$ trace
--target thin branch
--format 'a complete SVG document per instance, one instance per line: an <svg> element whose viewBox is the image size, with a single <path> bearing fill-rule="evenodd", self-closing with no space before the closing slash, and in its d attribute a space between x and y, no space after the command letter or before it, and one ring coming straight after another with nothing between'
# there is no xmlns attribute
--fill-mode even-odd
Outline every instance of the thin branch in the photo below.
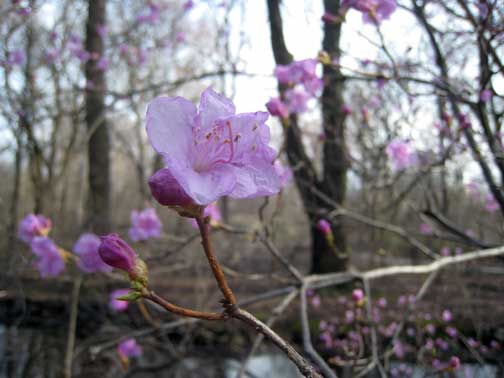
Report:
<svg viewBox="0 0 504 378"><path fill-rule="evenodd" d="M303 284L300 291L300 314L302 330L303 344L304 349L312 359L316 362L319 367L327 377L332 378L337 378L336 374L327 364L324 360L317 352L313 346L311 339L310 327L308 317L308 312L306 296L307 285Z"/></svg>

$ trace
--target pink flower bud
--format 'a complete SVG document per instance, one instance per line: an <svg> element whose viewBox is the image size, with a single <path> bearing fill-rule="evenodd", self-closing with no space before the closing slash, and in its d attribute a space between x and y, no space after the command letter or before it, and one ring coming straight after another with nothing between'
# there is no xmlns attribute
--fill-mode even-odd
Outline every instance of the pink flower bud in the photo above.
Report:
<svg viewBox="0 0 504 378"><path fill-rule="evenodd" d="M134 281L138 281L145 285L147 284L147 268L144 262L140 259L132 248L116 234L110 234L102 237L102 241L99 248L99 252L100 256L105 263L117 269L123 270L128 273L130 279Z"/></svg>
<svg viewBox="0 0 504 378"><path fill-rule="evenodd" d="M349 115L352 114L352 108L347 104L343 104L342 107L342 111L345 115Z"/></svg>
<svg viewBox="0 0 504 378"><path fill-rule="evenodd" d="M99 249L99 254L105 263L115 268L128 272L133 269L137 256L133 249L123 240L116 234L109 234L101 238L102 240Z"/></svg>
<svg viewBox="0 0 504 378"><path fill-rule="evenodd" d="M364 292L361 290L363 289L354 289L352 293L352 299L356 302L361 302L364 298Z"/></svg>
<svg viewBox="0 0 504 378"><path fill-rule="evenodd" d="M327 220L323 219L320 219L317 224L317 229L323 233L326 236L330 235L332 232L330 224Z"/></svg>
<svg viewBox="0 0 504 378"><path fill-rule="evenodd" d="M286 105L278 98L272 98L266 103L266 107L269 113L273 116L277 116L281 118L287 118L289 115L289 111Z"/></svg>
<svg viewBox="0 0 504 378"><path fill-rule="evenodd" d="M185 207L193 204L192 199L188 196L184 190L173 176L168 168L163 168L155 173L149 178L148 183L153 196L161 205L168 206L178 206Z"/></svg>
<svg viewBox="0 0 504 378"><path fill-rule="evenodd" d="M455 356L451 356L449 364L450 368L454 370L459 368L461 364L459 358Z"/></svg>

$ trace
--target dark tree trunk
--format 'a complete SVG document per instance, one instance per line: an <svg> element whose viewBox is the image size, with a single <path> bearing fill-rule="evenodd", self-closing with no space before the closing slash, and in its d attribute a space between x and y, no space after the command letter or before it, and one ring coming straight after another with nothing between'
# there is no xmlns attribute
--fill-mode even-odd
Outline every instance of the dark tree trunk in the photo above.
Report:
<svg viewBox="0 0 504 378"><path fill-rule="evenodd" d="M284 131L286 152L290 166L294 168L294 177L302 199L305 211L311 224L312 250L312 273L319 273L341 271L345 270L347 265L345 237L343 227L340 222L333 221L331 225L335 242L333 246L329 245L326 238L316 227L318 220L335 207L324 199L328 198L338 205L343 203L345 198L347 164L344 130L344 115L341 111L343 102L342 97L343 85L339 71L333 68L324 67L324 89L322 100L323 130L327 137L324 143L323 178L319 178L303 146L302 135L296 115L291 115ZM292 62L292 57L287 48L283 34L282 21L280 9L280 0L267 0L268 7L271 37L271 42L276 64L285 65ZM333 57L339 56L340 25L335 25L325 26L324 49ZM325 0L326 10L338 15L339 0ZM279 85L279 90L282 97L286 88Z"/></svg>
<svg viewBox="0 0 504 378"><path fill-rule="evenodd" d="M344 84L339 68L329 65L324 65L323 72L324 87L321 100L323 127L325 138L323 149L323 181L322 185L324 194L340 205L344 204L346 194L348 161L345 136L345 115L342 110L344 101L343 96ZM331 223L336 250L331 256L327 250L321 249L314 250L314 253L322 253L320 265L316 272L338 271L346 268L346 258L344 257L346 249L346 240L342 222L340 217L339 220ZM324 23L323 50L329 54L332 61L340 57L340 46L341 23ZM332 14L339 14L340 0L324 0L325 11ZM334 257L336 251L339 254Z"/></svg>
<svg viewBox="0 0 504 378"><path fill-rule="evenodd" d="M85 66L85 73L87 86L86 93L86 121L88 133L90 134L88 146L89 192L89 221L92 229L98 233L107 233L110 229L110 200L111 194L110 173L110 139L108 127L105 115L104 92L106 86L104 72L96 68L97 59L90 59ZM88 7L88 17L86 27L86 49L93 55L102 56L104 51L104 43L97 31L98 27L106 24L106 0L89 0Z"/></svg>

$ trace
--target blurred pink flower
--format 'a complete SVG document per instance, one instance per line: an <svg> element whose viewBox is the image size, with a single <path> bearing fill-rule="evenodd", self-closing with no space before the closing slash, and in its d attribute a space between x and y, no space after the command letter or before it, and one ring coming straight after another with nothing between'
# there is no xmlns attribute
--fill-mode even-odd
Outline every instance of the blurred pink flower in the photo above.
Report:
<svg viewBox="0 0 504 378"><path fill-rule="evenodd" d="M489 212L495 212L499 210L500 208L499 203L497 202L492 194L488 194L486 197L485 204L485 210L487 210Z"/></svg>
<svg viewBox="0 0 504 378"><path fill-rule="evenodd" d="M110 309L114 311L119 312L125 311L128 307L130 302L122 300L118 300L117 298L128 294L131 291L128 289L117 289L119 290L115 290L110 294L109 301L109 305Z"/></svg>
<svg viewBox="0 0 504 378"><path fill-rule="evenodd" d="M50 231L52 227L52 221L48 218L42 215L29 214L20 222L18 232L18 237L24 242L28 244L32 241L34 237L39 236L46 236Z"/></svg>
<svg viewBox="0 0 504 378"><path fill-rule="evenodd" d="M302 113L308 110L307 104L311 97L303 90L295 89L290 89L285 92L285 102L290 113L297 114Z"/></svg>
<svg viewBox="0 0 504 378"><path fill-rule="evenodd" d="M409 167L415 164L417 160L416 155L412 150L409 142L397 139L390 142L386 148L386 152L389 158L392 162L396 170L401 170Z"/></svg>
<svg viewBox="0 0 504 378"><path fill-rule="evenodd" d="M445 322L451 322L453 320L453 316L451 312L452 311L446 310L445 309L442 313L442 320Z"/></svg>
<svg viewBox="0 0 504 378"><path fill-rule="evenodd" d="M210 221L209 225L214 227L218 226L222 219L222 217L218 206L216 202L207 205L204 210L204 216L206 217L210 217ZM195 219L188 219L190 223L193 228L198 229L198 225Z"/></svg>
<svg viewBox="0 0 504 378"><path fill-rule="evenodd" d="M80 270L86 273L90 273L99 271L104 272L108 272L112 271L112 267L106 264L101 258L98 252L98 249L101 243L100 239L97 235L90 233L85 233L80 236L73 248L73 252L80 257L80 258L77 264Z"/></svg>
<svg viewBox="0 0 504 378"><path fill-rule="evenodd" d="M136 340L132 338L129 338L119 343L118 348L118 352L121 357L126 359L132 357L138 357L142 355L142 351L141 347L137 344Z"/></svg>
<svg viewBox="0 0 504 378"><path fill-rule="evenodd" d="M151 238L158 238L161 236L162 228L162 224L158 217L156 212L154 208L148 208L141 211L133 210L131 213L131 223L132 225L128 232L128 236L134 242L147 240Z"/></svg>
<svg viewBox="0 0 504 378"><path fill-rule="evenodd" d="M488 89L485 89L481 91L480 96L480 101L485 103L489 101L492 97L492 91Z"/></svg>
<svg viewBox="0 0 504 378"><path fill-rule="evenodd" d="M330 223L326 220L324 219L320 219L317 224L317 229L322 232L325 236L332 234L332 231Z"/></svg>
<svg viewBox="0 0 504 378"><path fill-rule="evenodd" d="M286 187L292 179L293 175L292 171L289 166L284 166L281 162L279 159L275 160L274 167L280 181L280 186L282 189Z"/></svg>
<svg viewBox="0 0 504 378"><path fill-rule="evenodd" d="M354 289L352 293L352 298L354 302L361 302L364 298L364 293L362 289Z"/></svg>
<svg viewBox="0 0 504 378"><path fill-rule="evenodd" d="M420 233L426 235L431 235L433 234L433 230L431 226L429 224L425 223L421 223L420 226Z"/></svg>
<svg viewBox="0 0 504 378"><path fill-rule="evenodd" d="M278 98L272 98L266 103L266 107L269 113L273 116L277 116L281 118L287 118L289 115L289 110L286 104L285 104Z"/></svg>
<svg viewBox="0 0 504 378"><path fill-rule="evenodd" d="M55 243L47 237L37 236L32 239L31 244L31 251L39 258L36 262L36 266L42 278L58 276L65 269L65 263L63 257Z"/></svg>

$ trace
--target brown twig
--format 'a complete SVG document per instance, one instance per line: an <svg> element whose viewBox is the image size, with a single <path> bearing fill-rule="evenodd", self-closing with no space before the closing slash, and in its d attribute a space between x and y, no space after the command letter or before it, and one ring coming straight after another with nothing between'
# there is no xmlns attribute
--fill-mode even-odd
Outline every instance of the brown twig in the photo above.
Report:
<svg viewBox="0 0 504 378"><path fill-rule="evenodd" d="M234 305L236 304L236 299L231 289L228 284L224 274L214 253L211 244L209 237L209 229L208 224L203 216L198 216L200 217L195 218L199 228L202 239L202 245L206 256L218 285L226 300L229 304Z"/></svg>
<svg viewBox="0 0 504 378"><path fill-rule="evenodd" d="M325 378L317 372L293 347L272 330L265 324L246 311L237 307L235 307L231 312L231 317L238 319L251 326L258 332L262 334L284 352L289 359L295 364L302 375L307 378Z"/></svg>
<svg viewBox="0 0 504 378"><path fill-rule="evenodd" d="M227 314L221 313L204 312L185 308L173 304L167 301L152 291L147 291L142 294L143 298L148 299L155 303L159 305L168 311L181 316L201 319L208 320L224 320L228 318Z"/></svg>

